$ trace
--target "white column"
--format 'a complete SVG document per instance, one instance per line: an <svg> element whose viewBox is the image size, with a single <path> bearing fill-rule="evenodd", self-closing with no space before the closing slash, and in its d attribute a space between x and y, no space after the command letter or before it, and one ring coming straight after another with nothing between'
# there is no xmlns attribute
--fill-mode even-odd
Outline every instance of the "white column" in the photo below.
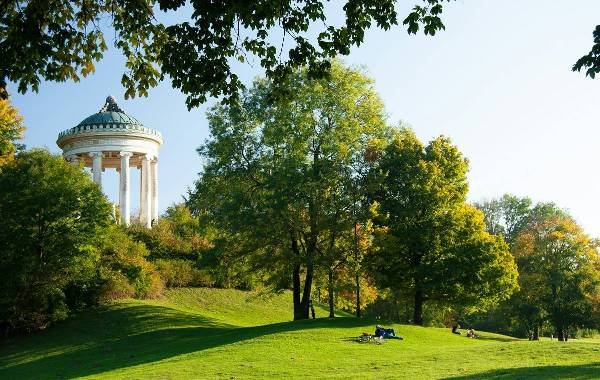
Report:
<svg viewBox="0 0 600 380"><path fill-rule="evenodd" d="M156 158L151 162L151 222L158 220L158 157L154 157Z"/></svg>
<svg viewBox="0 0 600 380"><path fill-rule="evenodd" d="M94 152L89 154L92 158L92 169L93 179L96 184L102 189L102 160L103 156L102 152Z"/></svg>
<svg viewBox="0 0 600 380"><path fill-rule="evenodd" d="M141 173L142 171L141 179L142 177L141 189L140 216L141 222L149 228L151 227L151 207L150 198L151 180L150 163L152 159L151 155L145 154L142 158L142 166Z"/></svg>
<svg viewBox="0 0 600 380"><path fill-rule="evenodd" d="M144 167L143 160L140 167L140 221L145 224L146 220L146 216L145 212L146 208L144 205L146 205L148 201L147 198L147 191L145 188L146 182L146 178L147 174Z"/></svg>
<svg viewBox="0 0 600 380"><path fill-rule="evenodd" d="M132 155L132 152L120 152L120 192L119 201L121 217L121 223L125 225L129 225L130 221L130 175L129 160Z"/></svg>

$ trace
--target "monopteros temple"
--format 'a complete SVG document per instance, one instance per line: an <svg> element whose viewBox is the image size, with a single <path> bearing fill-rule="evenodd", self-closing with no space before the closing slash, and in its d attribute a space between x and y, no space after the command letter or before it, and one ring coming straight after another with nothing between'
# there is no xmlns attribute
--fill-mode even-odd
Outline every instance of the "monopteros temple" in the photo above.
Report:
<svg viewBox="0 0 600 380"><path fill-rule="evenodd" d="M58 137L57 144L63 151L64 158L73 164L91 167L93 180L102 188L102 172L108 168L115 168L119 174L119 207L121 224L129 225L131 218L130 167L137 167L140 171L140 221L150 228L153 221L158 218L158 151L162 141L162 136L158 131L146 127L133 117L126 114L117 104L113 97L109 96L100 111L86 118L76 126L60 133Z"/></svg>

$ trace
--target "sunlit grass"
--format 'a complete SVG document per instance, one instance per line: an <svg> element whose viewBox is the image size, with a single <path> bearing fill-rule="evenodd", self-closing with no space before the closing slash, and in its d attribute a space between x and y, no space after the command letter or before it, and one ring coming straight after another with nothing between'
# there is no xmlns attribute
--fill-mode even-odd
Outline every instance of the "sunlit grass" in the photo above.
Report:
<svg viewBox="0 0 600 380"><path fill-rule="evenodd" d="M600 376L600 340L575 340L564 343L554 341L528 342L499 335L482 333L482 339L475 340L451 334L448 329L427 328L405 325L392 325L404 339L400 341L387 341L381 345L356 343L352 338L363 332L374 332L374 322L348 317L291 322L291 297L289 293L272 296L266 294L214 289L181 289L169 291L165 299L157 301L121 301L84 313L46 331L5 343L0 350L0 379L92 377L97 378L285 378L315 378L328 377L351 378L439 378L452 377L475 378L488 377L511 378L527 377L550 378L592 378ZM325 316L327 311L319 305L316 315Z"/></svg>

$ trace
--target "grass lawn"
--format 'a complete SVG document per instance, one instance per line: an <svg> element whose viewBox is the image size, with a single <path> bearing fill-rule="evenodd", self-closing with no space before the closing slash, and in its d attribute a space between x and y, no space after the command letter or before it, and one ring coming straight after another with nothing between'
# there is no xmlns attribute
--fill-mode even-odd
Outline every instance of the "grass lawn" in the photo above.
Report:
<svg viewBox="0 0 600 380"><path fill-rule="evenodd" d="M546 379L581 379L600 378L600 340L573 340L565 343L554 341L529 342L499 335L483 333L481 339L474 340L451 334L448 329L427 328L405 325L392 325L404 341L387 341L380 345L355 343L352 339L363 331L373 333L375 323L342 315L337 318L291 322L291 297L289 293L272 296L233 290L205 289L179 289L168 291L165 299L157 301L118 301L81 314L45 331L0 343L0 379L53 378L89 377L94 378L152 378L165 379L188 378L329 378L455 378L464 379L495 378L509 379L531 377ZM327 315L325 309L318 307L317 316Z"/></svg>

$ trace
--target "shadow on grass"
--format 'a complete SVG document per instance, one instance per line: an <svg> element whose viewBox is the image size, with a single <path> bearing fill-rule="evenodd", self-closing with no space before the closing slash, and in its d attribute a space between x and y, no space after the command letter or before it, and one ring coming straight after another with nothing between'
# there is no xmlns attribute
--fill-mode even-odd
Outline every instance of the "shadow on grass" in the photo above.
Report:
<svg viewBox="0 0 600 380"><path fill-rule="evenodd" d="M476 339L482 341L487 341L508 342L512 342L519 341L520 339L508 336L494 335L489 336L483 335L478 335ZM471 338L467 338L465 335L465 338L469 339Z"/></svg>
<svg viewBox="0 0 600 380"><path fill-rule="evenodd" d="M450 377L446 379L459 380L492 379L513 379L534 378L555 380L562 379L598 379L600 376L600 361L596 363L577 365L544 366L534 367L498 369L465 376Z"/></svg>
<svg viewBox="0 0 600 380"><path fill-rule="evenodd" d="M250 327L238 327L222 324L212 319L159 306L143 305L125 307L115 310L108 309L93 313L88 313L49 330L29 337L24 337L8 343L0 351L0 378L14 379L33 378L70 378L91 375L122 368L153 362L188 353L196 352L276 333L324 327L345 327L362 326L371 322L349 318L337 318L333 321L324 318L313 320L280 323Z"/></svg>

